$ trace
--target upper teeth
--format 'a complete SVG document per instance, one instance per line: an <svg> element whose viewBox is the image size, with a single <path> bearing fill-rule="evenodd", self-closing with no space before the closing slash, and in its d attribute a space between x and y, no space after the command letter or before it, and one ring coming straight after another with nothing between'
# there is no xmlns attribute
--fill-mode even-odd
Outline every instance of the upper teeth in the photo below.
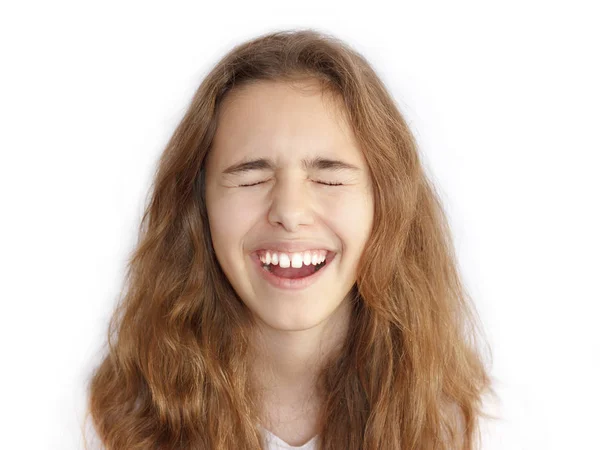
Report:
<svg viewBox="0 0 600 450"><path fill-rule="evenodd" d="M262 263L266 265L272 264L273 265L278 265L283 268L287 268L291 266L295 268L299 268L303 265L316 265L324 261L327 254L327 250L314 250L310 251L289 253L270 251L262 252L259 256Z"/></svg>

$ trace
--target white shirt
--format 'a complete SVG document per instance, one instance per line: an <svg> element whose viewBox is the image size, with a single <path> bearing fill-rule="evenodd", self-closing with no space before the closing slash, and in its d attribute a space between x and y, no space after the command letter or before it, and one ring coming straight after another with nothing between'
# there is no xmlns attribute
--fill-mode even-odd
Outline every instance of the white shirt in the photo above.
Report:
<svg viewBox="0 0 600 450"><path fill-rule="evenodd" d="M315 450L318 448L316 446L318 438L318 434L312 438L302 446L292 446L287 443L277 436L268 430L261 426L262 431L264 439L264 446L265 450Z"/></svg>

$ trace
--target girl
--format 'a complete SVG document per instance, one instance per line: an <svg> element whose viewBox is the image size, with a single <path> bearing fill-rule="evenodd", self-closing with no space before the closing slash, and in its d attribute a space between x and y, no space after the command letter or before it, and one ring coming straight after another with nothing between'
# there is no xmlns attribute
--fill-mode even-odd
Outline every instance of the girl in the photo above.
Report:
<svg viewBox="0 0 600 450"><path fill-rule="evenodd" d="M441 203L420 162L414 138L386 88L365 59L338 39L312 30L271 32L236 47L206 76L162 156L140 230L140 240L128 264L127 289L109 325L107 356L94 372L89 387L89 409L97 435L107 449L263 449L267 448L338 449L472 449L477 446L483 394L494 391L474 337L479 327L475 310L458 273L450 232Z"/></svg>

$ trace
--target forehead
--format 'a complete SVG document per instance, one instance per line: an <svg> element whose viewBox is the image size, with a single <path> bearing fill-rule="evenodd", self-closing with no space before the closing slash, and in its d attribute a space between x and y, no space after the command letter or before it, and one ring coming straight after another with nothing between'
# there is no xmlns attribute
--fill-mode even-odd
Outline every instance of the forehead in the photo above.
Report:
<svg viewBox="0 0 600 450"><path fill-rule="evenodd" d="M238 87L228 93L222 101L217 120L217 128L211 148L212 158L222 164L231 162L242 157L253 156L270 157L276 160L298 160L308 156L343 156L358 163L363 157L347 119L343 105L338 96L323 90L318 82L306 80L293 83L285 81L260 81Z"/></svg>

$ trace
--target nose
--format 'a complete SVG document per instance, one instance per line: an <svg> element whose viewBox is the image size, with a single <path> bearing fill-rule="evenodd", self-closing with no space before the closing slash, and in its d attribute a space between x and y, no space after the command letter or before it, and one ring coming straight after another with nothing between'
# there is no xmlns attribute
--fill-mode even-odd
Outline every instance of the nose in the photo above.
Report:
<svg viewBox="0 0 600 450"><path fill-rule="evenodd" d="M272 200L268 215L269 222L275 226L280 225L287 231L292 232L298 231L299 227L303 225L312 225L314 221L311 198L311 194L308 189L306 181L301 177L296 178L291 176L284 178L278 178L272 191Z"/></svg>

